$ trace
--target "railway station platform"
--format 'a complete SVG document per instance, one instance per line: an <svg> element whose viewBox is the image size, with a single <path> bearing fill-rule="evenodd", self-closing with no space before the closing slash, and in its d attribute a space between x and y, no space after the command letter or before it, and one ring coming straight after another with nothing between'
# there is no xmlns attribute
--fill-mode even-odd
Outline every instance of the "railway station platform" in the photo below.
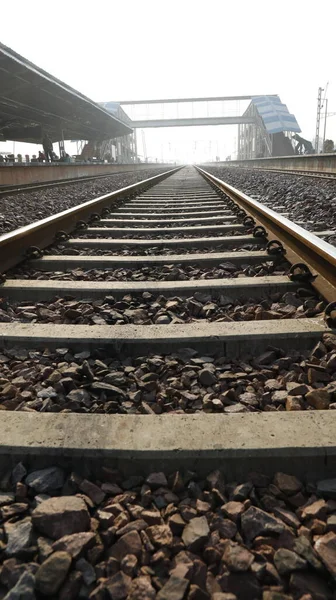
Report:
<svg viewBox="0 0 336 600"><path fill-rule="evenodd" d="M0 189L3 187L28 185L65 180L76 179L127 172L142 171L152 169L172 168L172 165L166 165L162 163L114 164L56 164L40 164L0 165Z"/></svg>

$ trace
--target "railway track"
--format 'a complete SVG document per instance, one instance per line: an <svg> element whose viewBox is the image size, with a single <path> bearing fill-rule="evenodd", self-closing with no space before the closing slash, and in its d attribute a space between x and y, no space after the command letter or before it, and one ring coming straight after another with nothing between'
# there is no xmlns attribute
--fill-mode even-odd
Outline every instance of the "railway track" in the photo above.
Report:
<svg viewBox="0 0 336 600"><path fill-rule="evenodd" d="M21 193L29 191L40 190L61 186L69 184L75 184L79 181L83 182L92 181L99 179L103 179L107 177L111 177L111 174L106 175L85 176L78 178L66 179L41 183L34 183L24 184L19 186L11 185L0 185L0 198L3 196L8 196L8 195ZM121 174L119 172L114 174Z"/></svg>
<svg viewBox="0 0 336 600"><path fill-rule="evenodd" d="M96 520L101 539L77 550L87 558L72 573L81 572L82 598L138 598L143 585L143 598L217 599L216 593L231 593L230 599L276 600L274 585L291 599L312 591L312 598L332 598L333 562L327 557L329 538L315 544L315 566L292 544L306 535L312 543L318 531L333 533L334 529L310 524L315 515L324 523L334 511L333 483L307 488L295 477L321 479L335 473L336 343L335 324L336 249L201 169L178 168L0 237L2 272L0 318L2 426L0 464L2 468L21 460L34 471L28 480L29 494L55 494L73 468L62 495L81 494L77 505L69 506L70 521L89 511ZM49 510L44 501L33 515L33 522L43 536L59 538L52 525L62 523L62 535L88 530L87 523L74 530L67 522L61 498ZM76 584L67 578L69 564L53 594L64 584L70 586L57 597L76 598ZM50 568L61 570L57 551L75 552L69 541L56 542ZM34 583L42 594L50 595L40 570L48 559L41 560ZM317 500L316 492L328 499L317 514L302 507ZM225 537L225 566L221 571L215 549ZM220 469L228 481L245 481L244 486L226 486L218 471L205 477L213 469ZM256 535L272 550L259 559ZM184 569L189 560L199 562L200 577ZM293 476L277 474L272 484L268 476L287 469ZM288 570L287 554L300 565ZM248 472L263 470L263 475L248 476ZM162 472L178 472L169 480ZM272 536L281 540L272 548ZM176 556L187 549L191 555Z"/></svg>
<svg viewBox="0 0 336 600"><path fill-rule="evenodd" d="M53 181L29 183L18 186L16 185L0 185L0 197L12 195L27 192L42 190L61 186L88 182L102 180L113 177L115 175L125 175L130 172L134 173L131 164L129 171L126 170L116 171L106 174L102 174L69 178Z"/></svg>
<svg viewBox="0 0 336 600"><path fill-rule="evenodd" d="M277 214L200 169L186 168L172 173L169 178L159 176L85 204L2 237L0 241L2 264L5 269L16 266L26 255L31 258L19 268L9 271L1 287L3 302L0 334L2 347L48 348L52 350L68 345L77 352L99 347L121 359L141 353L175 352L186 346L205 354L220 352L230 359L241 359L248 343L251 355L266 353L274 345L278 353L311 348L327 331L333 315L336 284L336 252L334 248ZM329 303L331 314L324 319L324 310ZM62 243L50 248L51 238ZM111 200L120 206L110 211ZM130 412L141 413L141 405ZM219 410L230 412L224 404ZM149 185L148 191L136 191ZM42 247L48 247L43 257ZM137 196L125 201L130 194ZM237 405L235 410L246 410Z"/></svg>
<svg viewBox="0 0 336 600"><path fill-rule="evenodd" d="M324 179L335 180L336 176L334 173L330 172L315 171L296 169L298 170L288 169L284 169L273 167L275 168L269 168L256 166L252 168L254 168L262 171L280 173L284 174L291 175L291 174L313 178L320 178Z"/></svg>

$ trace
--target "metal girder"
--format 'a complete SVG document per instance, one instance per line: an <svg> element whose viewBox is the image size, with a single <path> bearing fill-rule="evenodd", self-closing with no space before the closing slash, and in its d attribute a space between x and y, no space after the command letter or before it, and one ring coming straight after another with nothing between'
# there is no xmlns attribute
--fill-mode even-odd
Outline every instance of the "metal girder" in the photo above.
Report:
<svg viewBox="0 0 336 600"><path fill-rule="evenodd" d="M255 119L251 117L236 116L234 117L215 117L193 118L162 119L136 120L132 121L132 126L136 128L174 127L187 126L198 126L221 125L244 124L242 123L255 124Z"/></svg>
<svg viewBox="0 0 336 600"><path fill-rule="evenodd" d="M207 97L199 98L201 97L193 98L163 99L151 100L137 100L133 101L129 100L125 101L119 101L118 104L123 105L130 105L153 104L178 103L197 102L227 101L238 100L238 101L251 100L253 96L258 96L258 93L253 95L233 96ZM268 96L276 96L276 94L272 94Z"/></svg>

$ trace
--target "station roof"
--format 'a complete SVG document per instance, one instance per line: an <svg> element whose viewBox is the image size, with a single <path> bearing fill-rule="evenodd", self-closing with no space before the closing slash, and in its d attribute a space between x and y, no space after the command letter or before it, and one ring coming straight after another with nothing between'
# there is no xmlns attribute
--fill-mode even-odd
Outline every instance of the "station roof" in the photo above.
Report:
<svg viewBox="0 0 336 600"><path fill-rule="evenodd" d="M109 139L131 133L132 129L105 109L69 86L35 65L6 46L0 43L0 139L27 142L41 142L42 132L47 133L54 142L62 139L62 129L64 139L71 140L79 139L86 140Z"/></svg>

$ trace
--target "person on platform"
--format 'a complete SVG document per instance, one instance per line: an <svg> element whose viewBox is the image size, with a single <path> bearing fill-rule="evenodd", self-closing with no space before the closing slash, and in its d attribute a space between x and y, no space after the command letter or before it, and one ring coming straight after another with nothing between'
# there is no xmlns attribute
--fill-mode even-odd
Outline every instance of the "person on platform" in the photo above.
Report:
<svg viewBox="0 0 336 600"><path fill-rule="evenodd" d="M47 162L49 163L49 159L50 157L50 162L52 162L53 156L53 145L51 140L47 134L45 134L42 141L43 148L46 161Z"/></svg>
<svg viewBox="0 0 336 600"><path fill-rule="evenodd" d="M43 163L46 159L45 154L40 151L39 150L38 158L38 162Z"/></svg>

